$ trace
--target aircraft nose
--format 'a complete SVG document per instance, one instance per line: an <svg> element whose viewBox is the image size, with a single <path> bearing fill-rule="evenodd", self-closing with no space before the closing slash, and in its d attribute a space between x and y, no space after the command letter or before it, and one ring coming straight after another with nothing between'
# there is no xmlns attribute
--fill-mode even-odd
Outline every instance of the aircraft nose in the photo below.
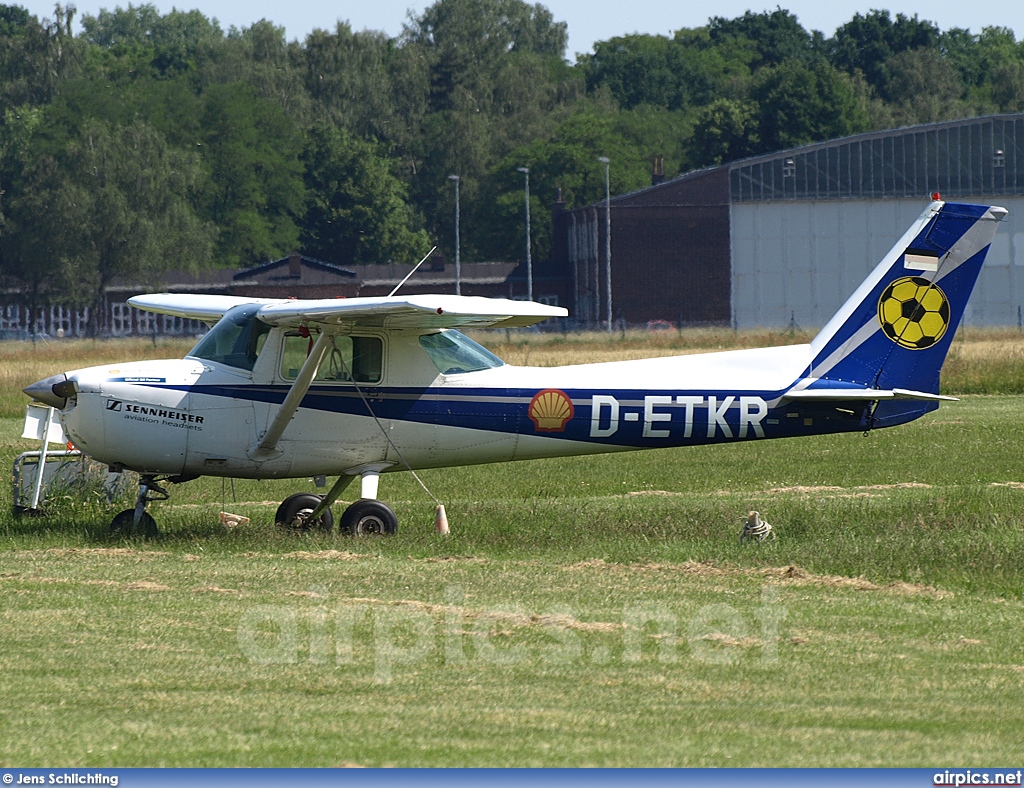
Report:
<svg viewBox="0 0 1024 788"><path fill-rule="evenodd" d="M64 409L67 404L67 399L77 393L77 388L75 382L67 379L67 375L63 373L36 382L23 389L24 393L33 399L55 408Z"/></svg>

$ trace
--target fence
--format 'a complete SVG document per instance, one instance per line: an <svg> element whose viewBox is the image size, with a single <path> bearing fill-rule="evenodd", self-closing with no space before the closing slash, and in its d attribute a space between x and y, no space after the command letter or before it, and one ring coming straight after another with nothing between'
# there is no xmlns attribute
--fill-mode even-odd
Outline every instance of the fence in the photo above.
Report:
<svg viewBox="0 0 1024 788"><path fill-rule="evenodd" d="M48 306L31 310L19 304L0 305L0 338L25 338L33 336L52 337L84 337L90 335L90 308L74 309L63 306ZM185 319L168 315L159 315L135 309L125 302L114 302L109 305L105 321L99 321L107 327L99 332L103 337L151 336L197 336L205 333L209 329L203 321Z"/></svg>

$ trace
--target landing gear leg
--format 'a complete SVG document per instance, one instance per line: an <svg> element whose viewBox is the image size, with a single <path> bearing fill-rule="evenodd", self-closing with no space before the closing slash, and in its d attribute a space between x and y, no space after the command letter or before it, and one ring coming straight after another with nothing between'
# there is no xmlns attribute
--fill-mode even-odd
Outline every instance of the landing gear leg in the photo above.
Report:
<svg viewBox="0 0 1024 788"><path fill-rule="evenodd" d="M149 502L167 500L170 496L161 486L156 483L154 476L150 475L140 476L139 489L135 508L124 510L114 517L111 523L111 531L116 534L132 536L154 537L158 535L157 525L153 517L145 511Z"/></svg>
<svg viewBox="0 0 1024 788"><path fill-rule="evenodd" d="M379 471L372 468L364 471L361 477L361 498L349 506L342 515L339 529L341 533L353 535L394 535L398 529L397 517L390 507L376 499L378 487Z"/></svg>

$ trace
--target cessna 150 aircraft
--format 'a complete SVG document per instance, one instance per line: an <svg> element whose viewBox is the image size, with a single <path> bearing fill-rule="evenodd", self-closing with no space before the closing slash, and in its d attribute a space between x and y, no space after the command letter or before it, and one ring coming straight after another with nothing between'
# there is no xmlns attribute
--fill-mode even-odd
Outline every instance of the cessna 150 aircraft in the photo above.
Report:
<svg viewBox="0 0 1024 788"><path fill-rule="evenodd" d="M131 469L141 474L137 505L113 518L115 531L152 533L157 529L146 503L167 497L159 482L181 483L203 475L254 479L338 475L327 496L299 492L281 503L275 521L299 529L333 527L332 505L355 477L361 478L360 497L340 518L346 533L395 533L398 523L392 510L377 499L379 474L394 471L652 448L869 430L909 422L939 406L939 372L1000 220L1008 213L1000 207L949 203L936 199L810 344L550 368L512 367L459 332L457 328L517 327L568 314L564 309L530 302L444 295L313 300L252 299L209 295L144 295L129 301L142 310L208 321L213 327L184 359L126 363L75 370L42 380L25 389L29 396L59 409L65 432L83 452L115 469Z"/></svg>

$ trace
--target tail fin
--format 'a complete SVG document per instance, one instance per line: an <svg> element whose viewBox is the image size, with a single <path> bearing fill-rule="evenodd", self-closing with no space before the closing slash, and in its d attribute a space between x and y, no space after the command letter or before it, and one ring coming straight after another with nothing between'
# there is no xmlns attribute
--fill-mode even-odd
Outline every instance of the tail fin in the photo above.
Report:
<svg viewBox="0 0 1024 788"><path fill-rule="evenodd" d="M1008 213L1003 207L937 202L932 203L812 342L812 360L808 373L808 378L861 385L873 389L900 389L938 394L940 371L1000 220Z"/></svg>

